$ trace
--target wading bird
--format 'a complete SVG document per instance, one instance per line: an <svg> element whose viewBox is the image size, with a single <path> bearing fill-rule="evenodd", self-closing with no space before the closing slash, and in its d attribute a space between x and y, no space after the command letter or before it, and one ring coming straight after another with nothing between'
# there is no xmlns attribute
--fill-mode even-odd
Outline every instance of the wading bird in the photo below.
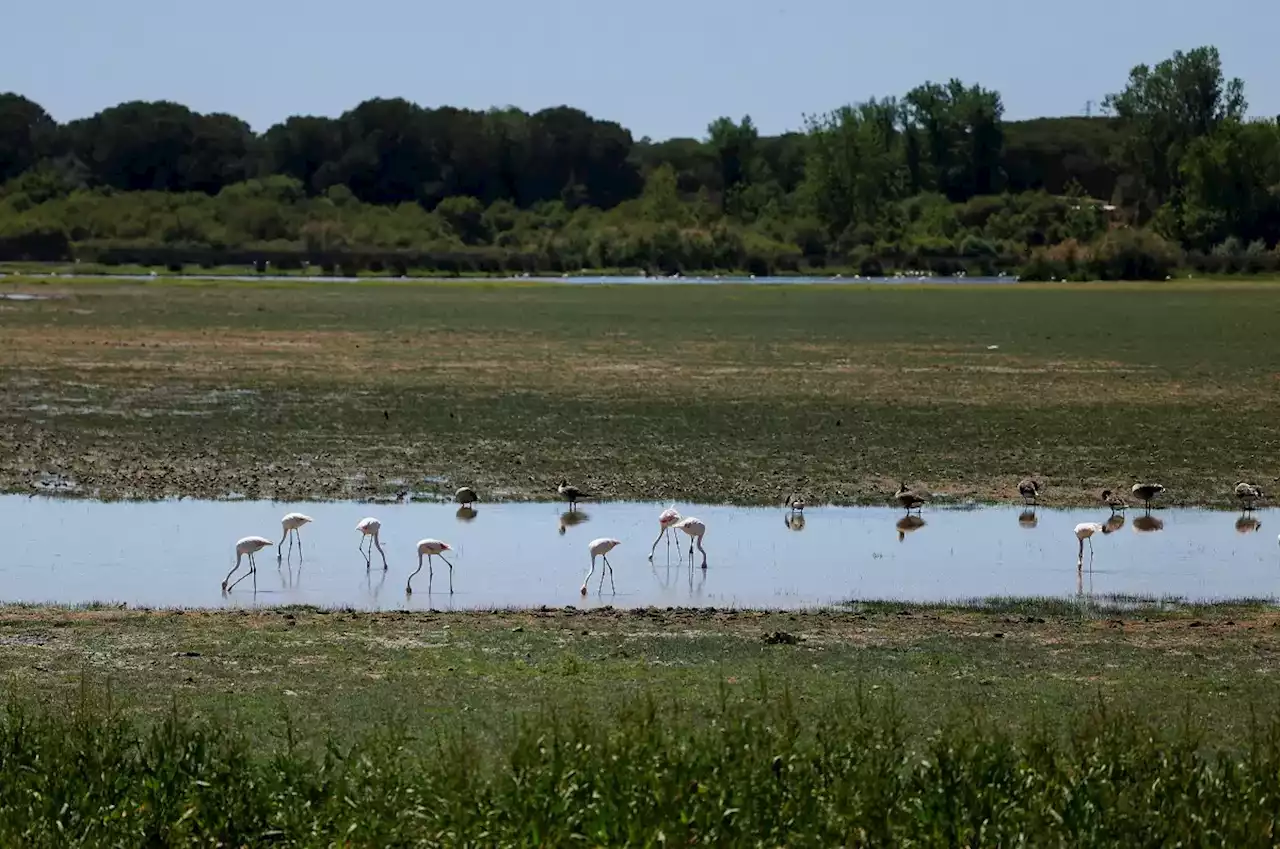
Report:
<svg viewBox="0 0 1280 849"><path fill-rule="evenodd" d="M1143 501L1149 510L1151 502L1154 498L1165 491L1165 487L1157 483L1151 483L1143 484L1134 484L1131 491L1135 497Z"/></svg>
<svg viewBox="0 0 1280 849"><path fill-rule="evenodd" d="M465 507L471 507L477 498L477 494L473 488L464 486L458 489L455 494L455 501Z"/></svg>
<svg viewBox="0 0 1280 849"><path fill-rule="evenodd" d="M1078 561L1078 568L1081 568L1083 564L1084 541L1088 540L1090 549L1091 557L1093 552L1092 537L1095 533L1100 534L1110 533L1107 527L1102 524L1095 522L1078 523L1073 530L1079 542Z"/></svg>
<svg viewBox="0 0 1280 849"><path fill-rule="evenodd" d="M611 588L616 594L616 586L614 582L613 570L607 558L607 553L620 544L620 540L609 538L599 538L589 542L589 549L591 556L591 566L580 589L580 595L586 595L588 582L595 569L595 562L598 555L603 561L602 572L600 582L600 591L602 591L604 573L608 571L611 583Z"/></svg>
<svg viewBox="0 0 1280 849"><path fill-rule="evenodd" d="M659 517L660 531L651 548L651 552L648 558L652 562L657 543L661 541L663 537L667 537L669 547L671 539L669 535L672 526L681 520L681 516L674 506L673 506L662 511Z"/></svg>
<svg viewBox="0 0 1280 849"><path fill-rule="evenodd" d="M1107 489L1102 491L1101 496L1101 501L1111 509L1113 513L1122 511L1127 507L1127 503L1119 496L1114 494L1111 490Z"/></svg>
<svg viewBox="0 0 1280 849"><path fill-rule="evenodd" d="M372 553L375 546L382 557L385 571L388 567L385 554L380 544L379 535L381 525L380 521L372 517L363 518L357 525L356 529L361 532L362 536L359 549L361 553L365 557L367 570L370 566ZM364 546L367 539L370 543L367 553Z"/></svg>
<svg viewBox="0 0 1280 849"><path fill-rule="evenodd" d="M409 577L406 584L406 594L412 594L411 582L412 578L421 571L423 564L423 556L427 556L427 563L429 571L429 593L433 574L432 557L439 556L449 567L450 594L454 593L452 581L453 564L444 557L442 552L452 550L448 544L439 540L429 538L419 541L417 545L418 559L418 567Z"/></svg>
<svg viewBox="0 0 1280 849"><path fill-rule="evenodd" d="M296 512L292 512L285 515L281 521L283 531L281 540L277 547L278 562L285 556L282 547L287 536L289 540L289 553L291 557L294 537L297 537L300 559L302 559L302 546L299 529L304 525L312 521L311 517Z"/></svg>
<svg viewBox="0 0 1280 849"><path fill-rule="evenodd" d="M558 494L568 502L571 509L576 506L579 499L593 497L588 493L576 487L568 485L566 480L562 479L557 488Z"/></svg>
<svg viewBox="0 0 1280 849"><path fill-rule="evenodd" d="M1029 503L1034 504L1038 503L1039 483L1033 479L1027 478L1019 482L1018 486L1018 490L1025 503Z"/></svg>
<svg viewBox="0 0 1280 849"><path fill-rule="evenodd" d="M786 501L786 506L788 506L792 512L801 512L804 510L806 503L803 498L793 493Z"/></svg>
<svg viewBox="0 0 1280 849"><path fill-rule="evenodd" d="M242 580L250 575L254 575L254 585L256 590L256 565L254 557L254 553L265 547L272 545L271 541L263 537L257 536L248 536L236 541L236 561L234 566L222 583L223 592L227 592ZM228 582L233 574L239 569L241 561L246 555L248 559L249 571L234 583L228 586Z"/></svg>
<svg viewBox="0 0 1280 849"><path fill-rule="evenodd" d="M707 565L707 556L702 542L706 531L706 524L695 517L682 518L672 528L682 530L691 537L689 551L691 558L694 550L694 543L696 539L697 550L702 553L703 557L701 567L705 569Z"/></svg>
<svg viewBox="0 0 1280 849"><path fill-rule="evenodd" d="M906 487L905 483L900 483L900 487L894 494L895 499L909 512L913 509L919 510L927 500L924 496L916 493Z"/></svg>
<svg viewBox="0 0 1280 849"><path fill-rule="evenodd" d="M1241 481L1236 484L1234 491L1236 496L1243 504L1245 510L1251 510L1255 505L1256 501L1266 497L1261 488L1256 485Z"/></svg>

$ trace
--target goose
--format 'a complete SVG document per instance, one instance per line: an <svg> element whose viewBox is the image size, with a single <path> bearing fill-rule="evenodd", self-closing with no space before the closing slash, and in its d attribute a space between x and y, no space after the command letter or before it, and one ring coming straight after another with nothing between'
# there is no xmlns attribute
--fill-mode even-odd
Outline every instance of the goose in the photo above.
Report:
<svg viewBox="0 0 1280 849"><path fill-rule="evenodd" d="M927 498L908 489L904 483L900 483L900 487L894 495L895 499L909 512L913 509L919 510L922 505L927 502Z"/></svg>
<svg viewBox="0 0 1280 849"><path fill-rule="evenodd" d="M1165 491L1165 487L1157 483L1149 483L1143 484L1134 484L1131 491L1135 497L1143 501L1149 510L1151 502L1156 496Z"/></svg>
<svg viewBox="0 0 1280 849"><path fill-rule="evenodd" d="M1236 496L1244 505L1244 510L1249 510L1254 507L1256 501L1266 497L1262 489L1256 485L1242 481L1236 484L1234 491Z"/></svg>
<svg viewBox="0 0 1280 849"><path fill-rule="evenodd" d="M1128 504L1119 496L1115 494L1109 489L1104 489L1101 494L1101 499L1103 503L1110 507L1113 513L1124 510Z"/></svg>
<svg viewBox="0 0 1280 849"><path fill-rule="evenodd" d="M1028 478L1019 482L1018 486L1018 490L1025 503L1030 503L1034 504L1038 502L1039 484L1034 479Z"/></svg>
<svg viewBox="0 0 1280 849"><path fill-rule="evenodd" d="M566 480L562 479L557 488L558 494L568 502L571 508L575 506L580 498L588 498L592 497L590 494L574 486L568 485Z"/></svg>
<svg viewBox="0 0 1280 849"><path fill-rule="evenodd" d="M455 495L455 502L465 507L471 507L477 498L477 494L473 488L465 486L456 490Z"/></svg>

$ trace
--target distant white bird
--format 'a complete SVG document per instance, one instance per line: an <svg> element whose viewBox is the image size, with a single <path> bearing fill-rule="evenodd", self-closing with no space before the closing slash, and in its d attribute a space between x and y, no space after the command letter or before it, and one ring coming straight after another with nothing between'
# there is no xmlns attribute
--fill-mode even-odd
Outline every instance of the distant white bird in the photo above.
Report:
<svg viewBox="0 0 1280 849"><path fill-rule="evenodd" d="M671 537L668 535L672 526L680 521L681 517L679 513L674 506L662 511L659 517L660 531L651 548L651 552L648 558L652 562L657 543L663 539L663 537L667 537L669 546Z"/></svg>
<svg viewBox="0 0 1280 849"><path fill-rule="evenodd" d="M703 554L702 569L707 567L706 553L703 547L703 540L706 530L706 524L693 516L679 520L672 528L686 532L691 538L689 552L692 558L694 547L694 541L696 540L698 551Z"/></svg>
<svg viewBox="0 0 1280 849"><path fill-rule="evenodd" d="M284 555L282 547L287 536L289 540L289 554L291 555L294 537L297 538L299 553L301 562L303 552L299 529L306 524L312 522L312 518L301 513L292 512L285 515L281 521L283 531L281 540L277 547L278 561L282 560Z"/></svg>
<svg viewBox="0 0 1280 849"><path fill-rule="evenodd" d="M557 486L557 493L568 502L571 509L575 506L580 498L591 498L590 494L574 486L568 485L566 480L562 479L561 483Z"/></svg>
<svg viewBox="0 0 1280 849"><path fill-rule="evenodd" d="M359 549L361 554L365 556L367 570L370 566L372 551L375 546L382 557L385 571L388 567L385 554L380 544L379 535L381 525L380 521L372 517L366 517L357 524L356 529L362 533ZM364 547L366 539L370 541L369 550L366 552Z"/></svg>
<svg viewBox="0 0 1280 849"><path fill-rule="evenodd" d="M465 507L471 507L477 498L477 494L473 488L464 486L458 489L455 494L455 501Z"/></svg>
<svg viewBox="0 0 1280 849"><path fill-rule="evenodd" d="M254 584L256 590L256 564L254 558L254 553L265 547L273 545L271 541L263 537L257 536L248 536L236 541L236 561L234 566L222 583L223 592L229 591L245 577L254 574ZM246 555L248 559L249 571L229 587L228 582L233 574L239 569L242 560Z"/></svg>
<svg viewBox="0 0 1280 849"><path fill-rule="evenodd" d="M1151 502L1156 496L1165 491L1165 487L1157 483L1149 483L1145 484L1134 484L1131 491L1135 497L1143 501L1149 510Z"/></svg>
<svg viewBox="0 0 1280 849"><path fill-rule="evenodd" d="M1101 523L1093 522L1076 524L1074 531L1079 543L1078 560L1078 567L1082 566L1083 561L1084 542L1088 539L1091 553L1092 555L1093 549L1091 537L1096 533L1101 534L1109 533L1108 528Z"/></svg>
<svg viewBox="0 0 1280 849"><path fill-rule="evenodd" d="M423 556L427 556L427 563L429 571L429 590L433 574L432 557L439 556L449 566L450 586L450 594L454 592L452 582L453 564L444 557L442 552L452 550L448 544L439 540L429 538L419 541L417 545L418 559L418 568L409 576L406 586L406 594L412 594L411 582L412 578L421 571L423 564Z"/></svg>
<svg viewBox="0 0 1280 849"><path fill-rule="evenodd" d="M1255 505L1256 501L1266 497L1261 488L1256 485L1241 481L1236 484L1234 492L1236 496L1244 505L1244 510L1251 510Z"/></svg>
<svg viewBox="0 0 1280 849"><path fill-rule="evenodd" d="M595 569L595 562L597 557L601 557L603 561L602 573L600 581L600 590L602 591L603 580L606 569L608 571L613 591L616 592L612 567L607 558L607 553L617 546L621 544L619 540L610 538L596 538L589 543L589 549L591 556L591 566L580 589L582 595L587 595L587 585Z"/></svg>

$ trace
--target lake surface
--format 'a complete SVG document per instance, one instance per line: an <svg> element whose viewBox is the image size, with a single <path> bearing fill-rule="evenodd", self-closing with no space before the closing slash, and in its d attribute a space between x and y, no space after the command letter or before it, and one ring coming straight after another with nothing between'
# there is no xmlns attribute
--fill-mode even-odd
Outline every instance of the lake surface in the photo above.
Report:
<svg viewBox="0 0 1280 849"><path fill-rule="evenodd" d="M898 507L808 507L799 528L783 509L677 504L683 515L705 520L708 569L690 568L687 536L670 548L659 542L652 564L647 559L663 504L583 503L577 516L555 503L477 503L474 518L460 518L457 504L284 503L243 501L104 502L0 495L0 599L12 602L122 602L134 606L204 607L295 604L381 609L452 609L550 605L809 607L859 600L947 601L996 596L1169 596L1200 600L1280 596L1280 550L1268 509L1247 520L1238 513L1188 509L1133 510L1116 531L1095 537L1092 559L1086 544L1084 571L1076 569L1075 523L1107 520L1106 510L1038 508L1033 514L1016 505L967 509L929 507L908 522ZM294 509L314 517L301 531L305 561L296 552L278 567L274 547L258 552L257 592L249 578L224 597L220 584L234 561L235 540L250 534L280 540L282 515ZM425 537L441 538L453 546L455 594L448 594L448 568L438 561L430 594L425 567L406 598L405 579L417 567L416 542ZM588 543L599 536L623 540L610 555L617 590L598 592L599 567L585 599L578 592L589 565ZM366 569L356 522L368 515L381 519L389 569Z"/></svg>

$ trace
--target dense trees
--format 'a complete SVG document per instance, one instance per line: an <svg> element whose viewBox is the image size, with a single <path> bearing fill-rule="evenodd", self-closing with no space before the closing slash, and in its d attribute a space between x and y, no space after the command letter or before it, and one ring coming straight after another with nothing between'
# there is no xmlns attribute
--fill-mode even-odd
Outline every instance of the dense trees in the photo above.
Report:
<svg viewBox="0 0 1280 849"><path fill-rule="evenodd" d="M804 131L764 138L749 117L714 119L702 139L634 140L627 129L563 105L541 111L429 109L399 98L368 100L336 118L295 115L257 135L234 115L200 114L171 102L128 102L60 127L39 105L16 94L0 95L0 258L74 256L203 262L272 255L277 261L395 267L411 263L444 268L556 269L642 267L658 270L851 268L869 273L885 268L926 267L937 271L1019 269L1056 276L1164 271L1183 261L1226 270L1265 267L1280 261L1280 124L1247 120L1243 82L1224 78L1217 50L1205 46L1132 71L1122 89L1106 98L1109 115L1005 122L999 93L958 80L925 83L898 97L877 98L805 118ZM1134 260L1134 252L1158 255L1152 262Z"/></svg>

